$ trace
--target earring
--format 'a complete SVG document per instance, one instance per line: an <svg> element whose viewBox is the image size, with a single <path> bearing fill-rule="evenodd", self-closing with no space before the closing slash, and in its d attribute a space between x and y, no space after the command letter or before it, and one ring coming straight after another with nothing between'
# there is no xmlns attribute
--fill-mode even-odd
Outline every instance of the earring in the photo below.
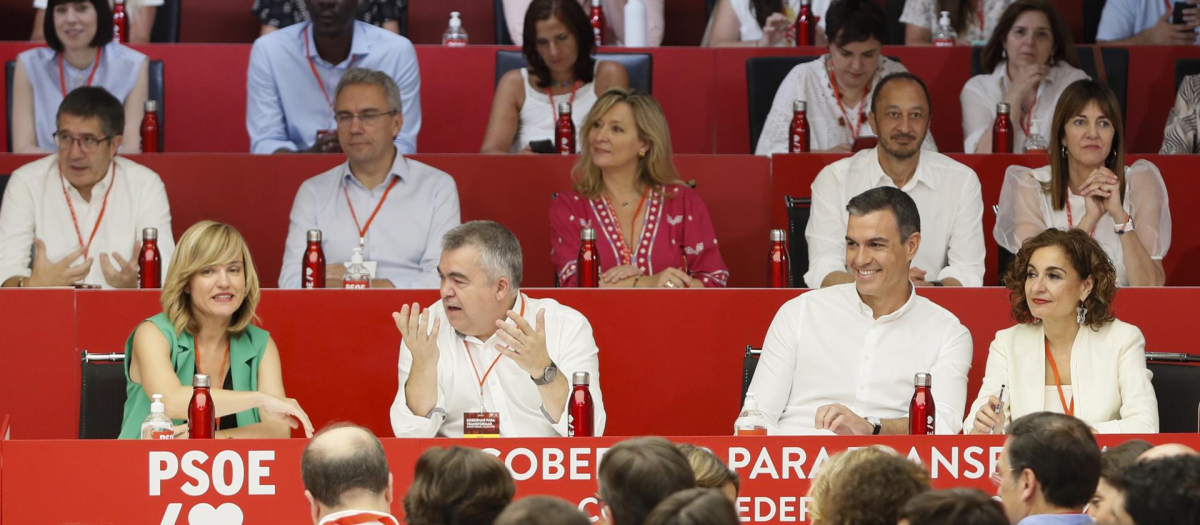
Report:
<svg viewBox="0 0 1200 525"><path fill-rule="evenodd" d="M1003 59L1007 59L1007 53L1005 49L1002 49L1002 57Z"/></svg>
<svg viewBox="0 0 1200 525"><path fill-rule="evenodd" d="M1061 148L1062 156L1064 159L1068 156L1068 151L1065 145L1064 144Z"/></svg>
<svg viewBox="0 0 1200 525"><path fill-rule="evenodd" d="M1083 325L1085 323L1086 317L1088 311L1086 306L1081 305L1077 307L1077 324Z"/></svg>
<svg viewBox="0 0 1200 525"><path fill-rule="evenodd" d="M644 158L646 155L646 151L640 151L639 154L639 158Z"/></svg>

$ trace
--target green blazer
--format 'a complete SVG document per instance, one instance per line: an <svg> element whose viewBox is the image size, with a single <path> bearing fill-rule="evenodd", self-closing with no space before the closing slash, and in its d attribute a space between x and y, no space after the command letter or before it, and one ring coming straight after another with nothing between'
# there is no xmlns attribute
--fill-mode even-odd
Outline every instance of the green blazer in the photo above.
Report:
<svg viewBox="0 0 1200 525"><path fill-rule="evenodd" d="M230 345L229 371L235 391L257 391L258 370L269 339L269 332L252 325L241 334L231 338ZM130 333L125 346L125 372L127 380L127 399L125 404L120 439L139 439L142 421L150 414L151 395L129 377L129 369L132 359L134 333ZM173 324L164 312L145 320L155 325L167 340L170 346L170 357L181 384L191 386L195 369L195 345L193 335L185 331L176 336ZM237 427L244 427L261 421L256 408L236 413ZM185 420L174 420L175 424L183 424Z"/></svg>

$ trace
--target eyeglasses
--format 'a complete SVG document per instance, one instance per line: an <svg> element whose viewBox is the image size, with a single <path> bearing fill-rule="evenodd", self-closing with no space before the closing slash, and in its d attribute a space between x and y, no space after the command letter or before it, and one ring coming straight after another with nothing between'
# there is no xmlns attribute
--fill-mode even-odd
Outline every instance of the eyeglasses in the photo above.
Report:
<svg viewBox="0 0 1200 525"><path fill-rule="evenodd" d="M1015 469L1011 468L998 470L990 475L990 481L997 487L1001 487L1003 480L1003 473L1011 471Z"/></svg>
<svg viewBox="0 0 1200 525"><path fill-rule="evenodd" d="M74 144L78 144L81 150L85 153L90 153L94 152L100 143L110 141L114 136L110 136L98 138L87 135L80 137L74 137L64 130L53 133L52 137L60 151L67 152Z"/></svg>
<svg viewBox="0 0 1200 525"><path fill-rule="evenodd" d="M386 112L367 112L356 114L345 112L335 114L335 120L338 126L342 127L351 125L356 118L364 124L368 126L377 124L382 117L394 115L398 112L394 110Z"/></svg>

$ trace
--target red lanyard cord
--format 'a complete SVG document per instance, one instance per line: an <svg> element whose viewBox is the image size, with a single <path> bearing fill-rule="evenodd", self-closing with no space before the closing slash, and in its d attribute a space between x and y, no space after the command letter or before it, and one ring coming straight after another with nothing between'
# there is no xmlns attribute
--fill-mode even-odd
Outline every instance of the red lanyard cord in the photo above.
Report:
<svg viewBox="0 0 1200 525"><path fill-rule="evenodd" d="M305 46L305 55L309 63L312 72L330 108L334 106L333 101L316 69L314 61L311 54L309 40L309 31L311 28L311 21L309 27L303 30ZM347 68L352 68L357 57L352 55Z"/></svg>
<svg viewBox="0 0 1200 525"><path fill-rule="evenodd" d="M1051 367L1064 413L1069 416L1073 416L1075 396L1073 395L1072 399L1069 405L1066 401L1058 368L1050 349L1049 341L1047 340L1045 344L1045 348L1047 359Z"/></svg>
<svg viewBox="0 0 1200 525"><path fill-rule="evenodd" d="M92 69L85 86L91 86L98 69L102 55L103 47L98 47L95 60L92 66ZM64 69L64 59L61 53L59 53L58 58L60 78L60 85L62 94L65 99L67 94Z"/></svg>
<svg viewBox="0 0 1200 525"><path fill-rule="evenodd" d="M227 345L225 353L222 356L222 361L219 369L218 374L223 374L225 370L225 366L229 356L231 341L227 339ZM195 363L196 371L197 374L203 374L200 363L199 353L197 348ZM213 380L210 384L217 385L217 388L221 388L223 384L223 377L209 377Z"/></svg>
<svg viewBox="0 0 1200 525"><path fill-rule="evenodd" d="M617 238L620 244L621 255L622 259L619 263L621 265L631 265L633 256L632 250L626 241L623 234L623 230L616 212L611 203L606 193L604 197L604 201L609 210L617 229ZM633 223L631 226L631 235L635 234L634 229L636 225L636 221L643 207L648 195L650 189L648 186L643 192L638 205L635 209L633 216Z"/></svg>
<svg viewBox="0 0 1200 525"><path fill-rule="evenodd" d="M60 181L62 184L64 196L70 213L80 246L84 249L84 256L87 260L91 244L99 229L101 222L105 215L108 198L115 183L115 177L116 173L114 160L112 166L113 175L103 199L101 209L95 224L85 245L74 207L67 191L66 183L60 172Z"/></svg>
<svg viewBox="0 0 1200 525"><path fill-rule="evenodd" d="M858 105L859 109L857 122L852 122L842 101L842 97L840 93L832 65L827 68L830 81L839 110L842 112L843 118L851 132L853 140L857 140L860 134L862 125L866 120L866 115L865 110L871 87L870 81L864 89L864 94Z"/></svg>
<svg viewBox="0 0 1200 525"><path fill-rule="evenodd" d="M376 206L374 210L369 217L365 225L360 226L356 213L352 204L345 185L343 185L343 189L346 200L360 237L360 246L365 246L365 235L382 206L386 200L390 192L400 179L398 177L393 179L386 189L380 201Z"/></svg>
<svg viewBox="0 0 1200 525"><path fill-rule="evenodd" d="M475 374L475 376L479 383L481 402L483 397L483 388L485 383L491 372L497 364L501 357L503 357L503 353L498 354L481 378L479 374L478 368L475 364L475 361L471 354L466 340L464 338L463 345L469 361ZM522 297L521 302L520 316L524 317L526 304Z"/></svg>

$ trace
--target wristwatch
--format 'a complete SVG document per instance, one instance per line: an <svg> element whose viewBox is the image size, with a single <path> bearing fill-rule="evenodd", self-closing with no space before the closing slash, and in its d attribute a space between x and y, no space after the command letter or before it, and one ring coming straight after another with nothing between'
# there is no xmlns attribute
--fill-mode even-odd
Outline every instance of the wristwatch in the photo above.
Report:
<svg viewBox="0 0 1200 525"><path fill-rule="evenodd" d="M552 361L550 365L545 368L543 375L540 379L531 377L534 384L540 386L550 384L557 378L558 372L557 365Z"/></svg>
<svg viewBox="0 0 1200 525"><path fill-rule="evenodd" d="M867 422L873 426L873 430L872 435L879 435L882 429L882 425L880 419L876 417L872 416L863 417Z"/></svg>
<svg viewBox="0 0 1200 525"><path fill-rule="evenodd" d="M1134 225L1132 215L1128 215L1127 221L1121 225L1115 225L1114 228L1115 233L1119 235L1134 231Z"/></svg>

